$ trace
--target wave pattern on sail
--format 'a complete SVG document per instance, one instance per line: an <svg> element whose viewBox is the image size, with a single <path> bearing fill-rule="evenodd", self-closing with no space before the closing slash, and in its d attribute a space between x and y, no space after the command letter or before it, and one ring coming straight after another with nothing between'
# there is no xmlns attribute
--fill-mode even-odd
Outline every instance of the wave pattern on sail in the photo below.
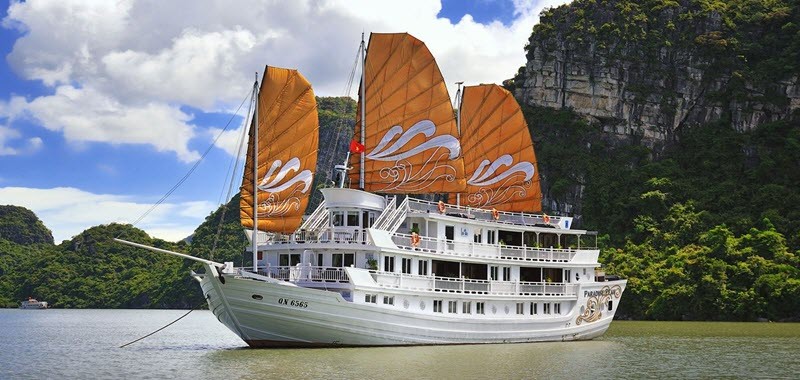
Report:
<svg viewBox="0 0 800 380"><path fill-rule="evenodd" d="M350 172L351 187L359 184L359 175L363 169L364 190L388 193L429 193L459 191L464 189L466 182L461 155L462 151L450 98L437 64L424 43L405 33L393 34L380 34L372 33L365 63L365 95L359 98L359 107L365 106L365 131L363 140L368 152L364 154L363 168L360 155L352 155L350 163L353 168ZM358 113L354 138L361 140L361 114Z"/></svg>
<svg viewBox="0 0 800 380"><path fill-rule="evenodd" d="M267 67L259 92L258 107L258 146L255 146L255 128L251 128L245 172L242 184L240 210L242 225L246 228L251 228L257 215L259 230L270 232L289 233L295 231L299 226L308 203L313 180L313 172L316 166L318 145L318 122L317 105L310 83L296 70ZM254 173L254 157L258 153L258 171ZM253 183L254 174L259 180L257 184Z"/></svg>
<svg viewBox="0 0 800 380"><path fill-rule="evenodd" d="M460 109L462 117L462 130L461 143L464 154L464 162L466 173L473 173L467 181L466 191L462 193L462 198L470 207L493 208L505 211L541 211L541 193L534 149L527 124L518 105L510 93L497 85L466 86Z"/></svg>

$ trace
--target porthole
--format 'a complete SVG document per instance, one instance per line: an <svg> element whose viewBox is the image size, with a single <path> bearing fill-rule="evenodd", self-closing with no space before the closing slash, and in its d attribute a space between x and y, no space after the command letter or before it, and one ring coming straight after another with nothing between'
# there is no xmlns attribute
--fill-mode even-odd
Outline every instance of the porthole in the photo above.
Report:
<svg viewBox="0 0 800 380"><path fill-rule="evenodd" d="M420 301L420 308L421 310L425 310L425 303L424 301Z"/></svg>
<svg viewBox="0 0 800 380"><path fill-rule="evenodd" d="M263 300L263 296L257 294L253 294L252 297L253 299L258 300Z"/></svg>

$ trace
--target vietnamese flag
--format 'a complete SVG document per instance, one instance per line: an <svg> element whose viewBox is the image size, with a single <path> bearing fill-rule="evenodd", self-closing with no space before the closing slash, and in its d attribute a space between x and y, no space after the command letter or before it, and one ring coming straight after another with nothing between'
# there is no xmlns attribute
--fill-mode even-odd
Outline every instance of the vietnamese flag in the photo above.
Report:
<svg viewBox="0 0 800 380"><path fill-rule="evenodd" d="M365 150L365 146L361 144L357 141L356 140L352 140L349 148L351 153L363 153Z"/></svg>

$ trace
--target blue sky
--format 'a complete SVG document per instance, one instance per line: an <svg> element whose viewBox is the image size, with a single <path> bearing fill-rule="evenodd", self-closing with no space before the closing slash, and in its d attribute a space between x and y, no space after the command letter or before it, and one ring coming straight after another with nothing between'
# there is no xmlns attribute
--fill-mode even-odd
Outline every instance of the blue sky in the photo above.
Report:
<svg viewBox="0 0 800 380"><path fill-rule="evenodd" d="M35 0L22 3L4 1L0 1L0 51L4 59L0 60L0 204L16 204L33 209L53 232L58 243L96 224L133 221L171 188L189 169L233 116L233 124L190 179L161 206L138 226L155 236L175 241L186 236L220 203L236 137L243 123L244 110L237 117L233 112L251 87L254 71L262 71L265 64L298 68L313 83L317 96L345 96L344 87L362 32L406 31L425 41L437 59L447 82L496 83L512 76L525 61L523 47L542 8L557 5L565 1L492 1L418 0L406 2L306 1L266 4L248 13L231 1L207 1L200 8L192 1L148 2L125 0L116 2L65 0L56 2Z"/></svg>

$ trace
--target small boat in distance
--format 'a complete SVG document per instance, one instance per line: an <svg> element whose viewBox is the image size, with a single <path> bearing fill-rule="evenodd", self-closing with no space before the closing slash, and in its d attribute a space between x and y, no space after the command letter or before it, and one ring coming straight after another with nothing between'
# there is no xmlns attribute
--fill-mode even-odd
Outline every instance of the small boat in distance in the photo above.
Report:
<svg viewBox="0 0 800 380"><path fill-rule="evenodd" d="M29 296L28 300L24 301L21 302L20 309L47 309L49 304L45 301L39 301Z"/></svg>

